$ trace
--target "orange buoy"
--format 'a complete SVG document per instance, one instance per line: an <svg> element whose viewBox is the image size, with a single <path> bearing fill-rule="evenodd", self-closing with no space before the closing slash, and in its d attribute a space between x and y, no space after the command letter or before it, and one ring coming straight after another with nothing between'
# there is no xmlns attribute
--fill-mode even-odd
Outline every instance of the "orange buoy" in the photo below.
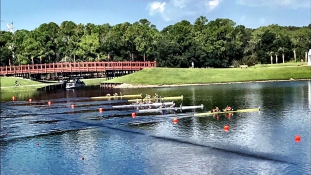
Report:
<svg viewBox="0 0 311 175"><path fill-rule="evenodd" d="M178 119L176 118L174 118L173 121L174 124L177 124L178 123Z"/></svg>
<svg viewBox="0 0 311 175"><path fill-rule="evenodd" d="M16 100L15 96L12 96L12 101L15 101Z"/></svg>
<svg viewBox="0 0 311 175"><path fill-rule="evenodd" d="M134 111L132 114L132 118L136 118L136 113Z"/></svg>
<svg viewBox="0 0 311 175"><path fill-rule="evenodd" d="M29 102L32 102L32 99L30 97Z"/></svg>
<svg viewBox="0 0 311 175"><path fill-rule="evenodd" d="M51 105L53 103L50 101L48 101L48 105Z"/></svg>
<svg viewBox="0 0 311 175"><path fill-rule="evenodd" d="M99 112L103 112L103 108L99 108Z"/></svg>
<svg viewBox="0 0 311 175"><path fill-rule="evenodd" d="M84 157L82 155L82 160L84 160Z"/></svg>
<svg viewBox="0 0 311 175"><path fill-rule="evenodd" d="M301 138L299 135L296 135L295 137L295 141L298 142L300 142Z"/></svg>
<svg viewBox="0 0 311 175"><path fill-rule="evenodd" d="M73 104L71 104L71 108L74 108L76 106Z"/></svg>
<svg viewBox="0 0 311 175"><path fill-rule="evenodd" d="M228 132L230 128L228 125L225 125L224 127L224 131Z"/></svg>

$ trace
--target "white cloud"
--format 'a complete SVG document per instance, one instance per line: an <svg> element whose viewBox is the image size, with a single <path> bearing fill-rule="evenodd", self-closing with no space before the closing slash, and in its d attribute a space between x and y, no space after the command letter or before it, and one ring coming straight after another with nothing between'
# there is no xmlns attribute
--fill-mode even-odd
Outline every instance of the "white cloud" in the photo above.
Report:
<svg viewBox="0 0 311 175"><path fill-rule="evenodd" d="M157 13L162 13L164 12L166 3L165 2L161 2L163 3L157 1L155 2L149 3L147 7L148 11L149 9L149 14L152 15L156 14Z"/></svg>
<svg viewBox="0 0 311 175"><path fill-rule="evenodd" d="M203 15L201 14L205 12L211 11L219 5L222 0L157 0L159 1L154 1L148 4L147 7L147 11L148 9L150 15L153 16L158 15L163 19L166 21L185 19L185 17Z"/></svg>
<svg viewBox="0 0 311 175"><path fill-rule="evenodd" d="M310 0L236 0L236 3L241 5L254 6L264 6L275 7L279 7L281 6L286 7L290 9L305 8L311 8L311 4Z"/></svg>
<svg viewBox="0 0 311 175"><path fill-rule="evenodd" d="M208 4L210 10L212 10L218 6L221 0L210 0Z"/></svg>
<svg viewBox="0 0 311 175"><path fill-rule="evenodd" d="M191 2L191 0L172 0L172 3L174 7L177 7L181 9L185 8L187 5L187 3Z"/></svg>

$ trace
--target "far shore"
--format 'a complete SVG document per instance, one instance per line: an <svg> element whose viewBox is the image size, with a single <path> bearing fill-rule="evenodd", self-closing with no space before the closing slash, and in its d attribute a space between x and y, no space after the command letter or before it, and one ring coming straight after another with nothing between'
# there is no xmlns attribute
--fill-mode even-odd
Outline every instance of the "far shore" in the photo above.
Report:
<svg viewBox="0 0 311 175"><path fill-rule="evenodd" d="M118 89L127 88L134 88L132 89L139 88L151 88L168 87L177 87L194 86L199 86L216 85L231 84L235 84L252 83L257 83L274 82L281 82L298 81L311 81L311 79L290 79L288 80L271 80L253 81L235 82L225 82L221 83L217 82L213 83L209 83L191 84L172 84L154 85L145 85L139 84L135 85L124 83L120 85L115 86L114 88Z"/></svg>
<svg viewBox="0 0 311 175"><path fill-rule="evenodd" d="M259 65L249 67L245 69L239 68L215 68L211 69L191 68L164 68L160 67L154 68L147 68L137 72L108 80L104 78L84 79L86 86L93 86L99 85L103 82L108 83L118 83L122 84L114 87L115 88L148 88L169 87L192 86L199 86L221 84L255 83L263 82L292 81L304 81L311 80L311 66L292 63L283 63L285 64L269 65ZM18 79L18 86L14 86L16 83L16 77L1 77L1 91L7 92L26 91L36 90L41 87L47 86L58 82L39 82L26 79Z"/></svg>

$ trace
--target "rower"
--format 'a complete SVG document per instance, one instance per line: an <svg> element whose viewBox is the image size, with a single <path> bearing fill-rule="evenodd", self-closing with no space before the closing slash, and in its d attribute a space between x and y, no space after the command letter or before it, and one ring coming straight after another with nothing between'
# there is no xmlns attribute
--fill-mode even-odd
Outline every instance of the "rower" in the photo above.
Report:
<svg viewBox="0 0 311 175"><path fill-rule="evenodd" d="M161 108L166 108L165 104L164 103L163 101L162 104L160 107ZM162 110L162 115L166 115L166 110Z"/></svg>
<svg viewBox="0 0 311 175"><path fill-rule="evenodd" d="M227 108L226 106L225 111L231 111L231 107L227 105Z"/></svg>
<svg viewBox="0 0 311 175"><path fill-rule="evenodd" d="M151 96L147 94L146 95L145 99L150 99Z"/></svg>
<svg viewBox="0 0 311 175"><path fill-rule="evenodd" d="M169 107L171 108L175 107L175 103L174 103Z"/></svg>
<svg viewBox="0 0 311 175"><path fill-rule="evenodd" d="M154 97L155 99L158 98L158 94L156 92Z"/></svg>
<svg viewBox="0 0 311 175"><path fill-rule="evenodd" d="M214 107L216 108L211 111L215 112L219 112L219 108L216 106Z"/></svg>
<svg viewBox="0 0 311 175"><path fill-rule="evenodd" d="M164 103L163 101L162 104L160 107L161 108L166 108L165 104Z"/></svg>

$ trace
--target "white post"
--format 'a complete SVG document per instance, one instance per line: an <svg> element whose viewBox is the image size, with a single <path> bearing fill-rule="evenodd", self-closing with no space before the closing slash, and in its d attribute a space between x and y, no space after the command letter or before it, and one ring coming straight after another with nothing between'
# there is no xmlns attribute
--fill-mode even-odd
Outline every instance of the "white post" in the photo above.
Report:
<svg viewBox="0 0 311 175"><path fill-rule="evenodd" d="M308 55L308 66L311 66L311 50L310 48Z"/></svg>

